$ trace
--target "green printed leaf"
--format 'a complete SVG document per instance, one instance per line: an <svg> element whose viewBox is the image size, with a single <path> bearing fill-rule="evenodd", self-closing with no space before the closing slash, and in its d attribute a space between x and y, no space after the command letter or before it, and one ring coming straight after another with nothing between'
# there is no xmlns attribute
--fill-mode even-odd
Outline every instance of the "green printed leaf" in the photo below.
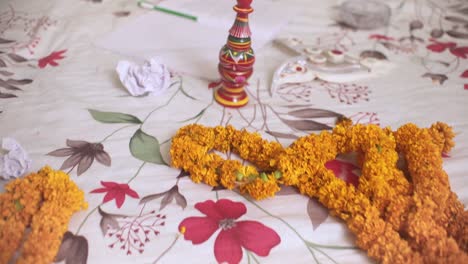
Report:
<svg viewBox="0 0 468 264"><path fill-rule="evenodd" d="M114 112L104 112L91 109L87 109L95 120L104 123L123 123L138 124L142 124L143 122L138 118L132 115L122 113Z"/></svg>
<svg viewBox="0 0 468 264"><path fill-rule="evenodd" d="M131 153L134 157L138 159L143 161L161 165L168 165L163 159L160 150L160 145L157 139L152 136L147 134L140 129L138 129L132 137L129 145Z"/></svg>

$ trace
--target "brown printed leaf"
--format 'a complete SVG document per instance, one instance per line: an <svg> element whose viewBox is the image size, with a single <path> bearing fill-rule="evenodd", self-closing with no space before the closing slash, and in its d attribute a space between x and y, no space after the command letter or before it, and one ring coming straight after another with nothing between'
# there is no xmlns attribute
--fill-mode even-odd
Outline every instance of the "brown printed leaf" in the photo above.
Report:
<svg viewBox="0 0 468 264"><path fill-rule="evenodd" d="M452 36L450 37L457 38L468 39L468 33L461 32L453 30L449 30L445 32L448 34L446 35Z"/></svg>
<svg viewBox="0 0 468 264"><path fill-rule="evenodd" d="M24 79L18 80L12 79L8 79L6 82L11 85L24 85L32 83L34 81L31 79Z"/></svg>
<svg viewBox="0 0 468 264"><path fill-rule="evenodd" d="M190 175L189 173L183 170L182 169L177 177L177 179L186 177Z"/></svg>
<svg viewBox="0 0 468 264"><path fill-rule="evenodd" d="M161 192L163 193L159 193L151 195L146 196L141 199L139 203L140 204L146 203L159 198L165 195L168 192Z"/></svg>
<svg viewBox="0 0 468 264"><path fill-rule="evenodd" d="M48 153L47 155L58 157L64 157L68 156L73 155L74 151L72 148L61 148Z"/></svg>
<svg viewBox="0 0 468 264"><path fill-rule="evenodd" d="M293 104L295 105L287 105L288 108L296 108L307 107L310 105L297 104Z"/></svg>
<svg viewBox="0 0 468 264"><path fill-rule="evenodd" d="M280 196L295 195L300 194L300 193L297 188L290 186L283 185L282 184L281 189L275 194Z"/></svg>
<svg viewBox="0 0 468 264"><path fill-rule="evenodd" d="M432 38L439 38L443 36L444 32L442 29L433 29L430 34Z"/></svg>
<svg viewBox="0 0 468 264"><path fill-rule="evenodd" d="M464 8L455 10L459 12L457 13L459 13L463 14L468 15L468 7L466 7Z"/></svg>
<svg viewBox="0 0 468 264"><path fill-rule="evenodd" d="M110 155L106 152L104 151L100 151L95 154L95 157L98 162L106 166L110 167L112 162L111 159Z"/></svg>
<svg viewBox="0 0 468 264"><path fill-rule="evenodd" d="M121 215L117 215L111 214L104 212L99 206L98 211L99 213L102 217L100 223L100 227L103 235L104 237L107 233L109 229L117 229L120 227L118 222L116 218L123 217L125 217Z"/></svg>
<svg viewBox="0 0 468 264"><path fill-rule="evenodd" d="M86 264L88 256L88 242L86 238L82 236L78 236L71 233L71 232L67 231L62 238L62 242L60 246L57 254L54 261L56 262L60 262L65 260L65 264Z"/></svg>
<svg viewBox="0 0 468 264"><path fill-rule="evenodd" d="M13 53L9 53L8 56L8 57L14 61L19 63L23 62L28 61L27 59L19 55Z"/></svg>
<svg viewBox="0 0 468 264"><path fill-rule="evenodd" d="M176 193L172 192L172 188L163 198L161 201L160 206L159 212L160 211L162 211L167 205L173 201L175 194Z"/></svg>
<svg viewBox="0 0 468 264"><path fill-rule="evenodd" d="M293 120L281 119L285 124L297 130L304 131L311 131L328 130L332 129L331 127L325 124L310 120Z"/></svg>
<svg viewBox="0 0 468 264"><path fill-rule="evenodd" d="M175 196L176 201L177 205L178 205L183 209L185 209L187 206L187 201L185 197L181 194L178 192Z"/></svg>
<svg viewBox="0 0 468 264"><path fill-rule="evenodd" d="M313 228L313 230L316 230L327 218L329 213L328 212L327 208L326 208L315 199L309 199L307 206L307 212L311 221Z"/></svg>
<svg viewBox="0 0 468 264"><path fill-rule="evenodd" d="M14 73L6 71L1 70L0 73L0 75L7 76L12 76Z"/></svg>
<svg viewBox="0 0 468 264"><path fill-rule="evenodd" d="M453 16L447 16L444 18L448 21L456 23L461 23L463 24L468 23L468 20L464 18Z"/></svg>
<svg viewBox="0 0 468 264"><path fill-rule="evenodd" d="M387 58L382 52L374 50L366 50L362 52L361 51L360 58L362 59L371 58L379 60L387 60Z"/></svg>
<svg viewBox="0 0 468 264"><path fill-rule="evenodd" d="M69 251L70 252L72 250L73 246L73 239L74 235L69 231L67 231L64 235L62 239L62 242L59 248L59 250L55 258L55 262L59 262L64 261Z"/></svg>
<svg viewBox="0 0 468 264"><path fill-rule="evenodd" d="M218 191L227 190L227 188L221 185L213 187L211 191Z"/></svg>
<svg viewBox="0 0 468 264"><path fill-rule="evenodd" d="M17 96L13 94L5 93L0 92L0 99L4 99L17 97Z"/></svg>
<svg viewBox="0 0 468 264"><path fill-rule="evenodd" d="M159 211L161 211L169 204L175 199L176 200L176 204L185 209L187 205L187 203L186 199L179 191L178 185L174 185L170 190L164 192L146 196L144 197L140 200L140 204L152 201L153 200L163 197L160 203L160 207Z"/></svg>
<svg viewBox="0 0 468 264"><path fill-rule="evenodd" d="M421 77L427 78L431 78L432 82L438 84L442 85L448 78L447 76L443 74L426 73Z"/></svg>
<svg viewBox="0 0 468 264"><path fill-rule="evenodd" d="M310 108L303 108L305 109L300 109L288 112L289 115L300 118L318 118L337 117L342 117L342 115L338 113L331 111L322 109Z"/></svg>
<svg viewBox="0 0 468 264"><path fill-rule="evenodd" d="M284 133L280 132L270 131L266 131L266 133L274 137L280 138L291 139L296 139L299 137L293 134Z"/></svg>
<svg viewBox="0 0 468 264"><path fill-rule="evenodd" d="M5 81L1 79L0 80L0 87L2 87L9 90L21 90L21 89L17 87L12 85Z"/></svg>
<svg viewBox="0 0 468 264"><path fill-rule="evenodd" d="M0 39L0 44L4 44L13 43L14 41L13 40L9 40L1 38Z"/></svg>
<svg viewBox="0 0 468 264"><path fill-rule="evenodd" d="M116 17L126 17L130 15L132 13L129 11L117 11L113 13Z"/></svg>
<svg viewBox="0 0 468 264"><path fill-rule="evenodd" d="M82 236L77 236L75 242L76 247L75 254L67 257L65 261L65 264L87 264L88 252L89 248L88 245L88 241Z"/></svg>

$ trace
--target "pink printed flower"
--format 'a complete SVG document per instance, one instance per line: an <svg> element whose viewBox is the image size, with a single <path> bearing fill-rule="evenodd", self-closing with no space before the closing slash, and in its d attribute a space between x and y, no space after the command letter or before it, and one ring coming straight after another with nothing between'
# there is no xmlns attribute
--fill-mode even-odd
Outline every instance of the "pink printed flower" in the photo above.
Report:
<svg viewBox="0 0 468 264"><path fill-rule="evenodd" d="M53 52L51 54L47 56L40 59L39 58L38 65L40 68L44 68L48 65L55 66L53 67L60 65L55 61L65 58L63 55L67 50L63 50L59 51Z"/></svg>
<svg viewBox="0 0 468 264"><path fill-rule="evenodd" d="M336 177L341 179L348 183L353 185L357 188L359 181L359 175L355 173L360 168L351 163L335 159L335 160L328 161L328 162L324 164L327 169L332 170Z"/></svg>
<svg viewBox="0 0 468 264"><path fill-rule="evenodd" d="M121 184L113 182L107 182L101 181L101 185L105 186L103 187L105 188L99 188L91 191L91 193L106 193L105 197L104 195L103 203L110 201L115 199L117 207L120 208L123 204L127 195L134 198L139 198L139 196L134 190L130 188L128 184Z"/></svg>
<svg viewBox="0 0 468 264"><path fill-rule="evenodd" d="M207 216L189 217L183 220L179 225L180 232L184 234L185 239L191 241L195 245L200 244L206 241L219 229L221 229L215 240L214 248L214 252L216 259L219 263L227 263L232 264L240 262L243 256L242 247L260 256L267 256L272 248L278 245L282 241L275 231L259 222L246 220L242 221L235 221L247 212L246 205L240 202L236 202L226 199L221 199L215 202L211 200L195 204L195 208Z"/></svg>

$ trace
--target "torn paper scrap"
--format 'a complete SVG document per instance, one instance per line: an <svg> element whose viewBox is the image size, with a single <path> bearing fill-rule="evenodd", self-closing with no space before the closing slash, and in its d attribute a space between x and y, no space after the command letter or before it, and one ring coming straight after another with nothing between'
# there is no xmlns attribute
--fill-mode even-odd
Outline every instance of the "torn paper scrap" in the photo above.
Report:
<svg viewBox="0 0 468 264"><path fill-rule="evenodd" d="M0 156L0 177L1 177L7 180L11 178L17 178L22 176L28 172L32 162L25 150L21 146L15 139L11 138L3 138L2 143L2 148L6 153Z"/></svg>
<svg viewBox="0 0 468 264"><path fill-rule="evenodd" d="M127 61L120 61L117 66L116 70L122 83L132 96L159 95L165 92L169 88L170 84L171 75L167 66L161 62L158 58L151 58L150 60L146 60L142 65L140 65Z"/></svg>

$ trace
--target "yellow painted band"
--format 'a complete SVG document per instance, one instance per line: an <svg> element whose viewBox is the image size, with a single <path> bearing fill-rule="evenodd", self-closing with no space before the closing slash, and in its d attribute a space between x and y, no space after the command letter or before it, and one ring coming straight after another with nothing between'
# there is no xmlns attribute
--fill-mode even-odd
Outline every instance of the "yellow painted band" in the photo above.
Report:
<svg viewBox="0 0 468 264"><path fill-rule="evenodd" d="M216 93L215 94L215 100L222 105L226 106L237 107L243 106L247 104L248 102L249 98L247 97L242 100L235 102L229 101L224 99Z"/></svg>

